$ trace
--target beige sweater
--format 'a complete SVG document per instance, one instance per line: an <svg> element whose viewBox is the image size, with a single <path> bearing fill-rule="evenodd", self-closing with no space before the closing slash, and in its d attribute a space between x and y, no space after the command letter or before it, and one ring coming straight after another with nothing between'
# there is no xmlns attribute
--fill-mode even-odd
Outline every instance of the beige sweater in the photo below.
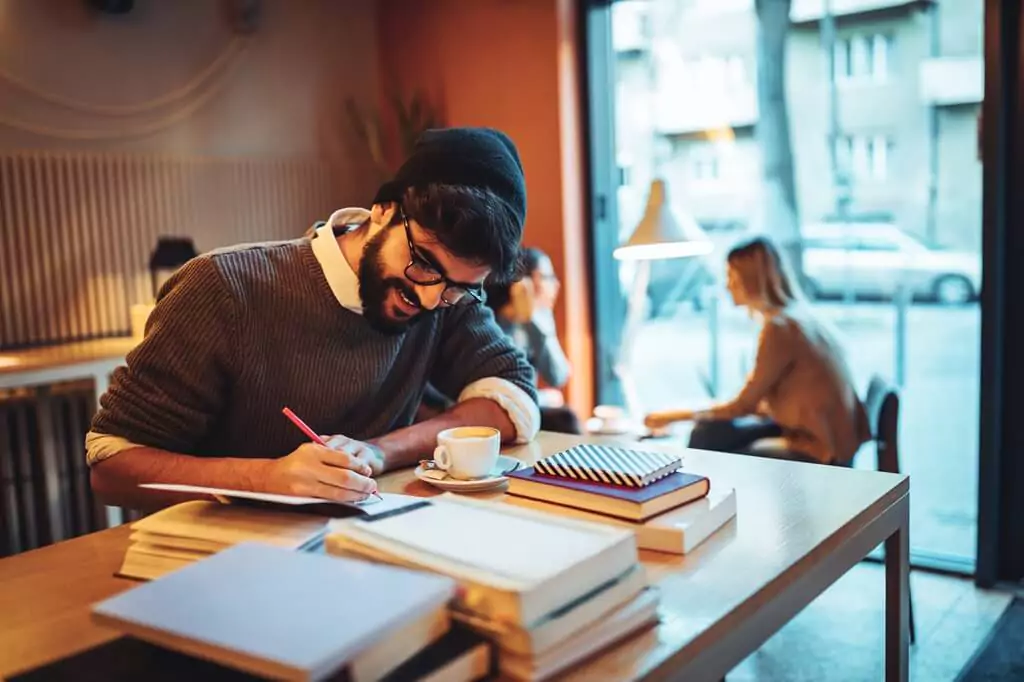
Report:
<svg viewBox="0 0 1024 682"><path fill-rule="evenodd" d="M767 316L760 335L755 366L739 394L731 401L714 407L706 414L712 418L724 419L757 413L766 414L782 427L787 447L824 463L846 463L870 436L866 411L856 392L843 350L825 327L803 306L795 305Z"/></svg>

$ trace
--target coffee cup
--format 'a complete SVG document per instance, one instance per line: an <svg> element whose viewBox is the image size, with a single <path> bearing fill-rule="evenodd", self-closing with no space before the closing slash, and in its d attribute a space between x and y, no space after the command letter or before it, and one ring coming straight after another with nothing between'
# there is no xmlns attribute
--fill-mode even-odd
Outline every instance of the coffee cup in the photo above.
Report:
<svg viewBox="0 0 1024 682"><path fill-rule="evenodd" d="M434 452L434 462L436 467L446 472L452 478L462 480L480 479L490 475L496 467L500 448L500 433L497 429L489 427L474 427L470 426L448 429L439 433L437 437L437 446Z"/></svg>

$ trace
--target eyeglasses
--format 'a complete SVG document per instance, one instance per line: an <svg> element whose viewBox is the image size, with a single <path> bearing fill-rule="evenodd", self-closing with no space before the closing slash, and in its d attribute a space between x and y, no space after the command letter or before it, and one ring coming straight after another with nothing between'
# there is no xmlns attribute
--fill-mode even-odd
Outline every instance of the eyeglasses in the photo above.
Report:
<svg viewBox="0 0 1024 682"><path fill-rule="evenodd" d="M451 282L439 271L438 267L418 251L413 239L409 221L402 207L399 207L407 238L411 259L404 272L406 277L411 281L422 286L434 286L442 283L446 285L441 296L442 303L447 306L464 305L471 305L483 301L484 293L481 287L469 287Z"/></svg>

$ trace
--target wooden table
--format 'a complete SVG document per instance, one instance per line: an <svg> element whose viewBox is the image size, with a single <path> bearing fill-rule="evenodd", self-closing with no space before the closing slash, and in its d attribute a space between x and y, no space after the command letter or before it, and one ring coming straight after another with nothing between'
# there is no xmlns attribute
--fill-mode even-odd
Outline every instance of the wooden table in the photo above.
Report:
<svg viewBox="0 0 1024 682"><path fill-rule="evenodd" d="M106 390L110 375L116 367L124 364L125 357L138 341L130 337L118 337L0 353L0 389L22 387L44 386L66 381L92 379L95 383L97 400Z"/></svg>
<svg viewBox="0 0 1024 682"><path fill-rule="evenodd" d="M719 680L875 547L886 542L885 679L891 681L908 679L908 543L909 479L905 476L698 451L685 451L684 467L710 476L713 485L737 488L737 517L686 557L642 551L641 558L661 594L661 625L631 638L566 675L569 680L654 679ZM115 638L116 633L89 622L89 604L133 586L133 582L113 577L126 549L128 529L122 526L0 561L0 676L29 668ZM574 437L542 433L534 443L507 451L528 462L582 440ZM381 478L382 490L428 496L437 492L404 470ZM649 443L652 448L671 447Z"/></svg>

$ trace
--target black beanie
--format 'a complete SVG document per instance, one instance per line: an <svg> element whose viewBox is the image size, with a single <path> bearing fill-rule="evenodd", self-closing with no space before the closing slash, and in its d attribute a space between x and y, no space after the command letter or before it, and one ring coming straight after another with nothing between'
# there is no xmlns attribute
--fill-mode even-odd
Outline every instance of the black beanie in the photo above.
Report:
<svg viewBox="0 0 1024 682"><path fill-rule="evenodd" d="M429 129L419 137L412 152L396 173L394 179L380 187L372 203L400 202L407 188L421 188L431 184L467 186L489 190L505 203L516 217L520 231L526 220L526 188L521 162L515 145L505 133L489 128L464 128Z"/></svg>

